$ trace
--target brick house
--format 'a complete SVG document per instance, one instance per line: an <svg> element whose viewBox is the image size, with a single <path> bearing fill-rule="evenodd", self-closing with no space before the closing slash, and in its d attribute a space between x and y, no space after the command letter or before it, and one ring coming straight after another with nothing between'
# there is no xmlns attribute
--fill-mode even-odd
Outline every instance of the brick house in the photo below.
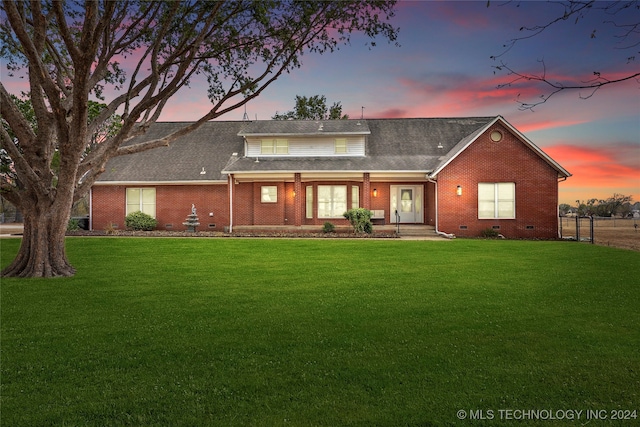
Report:
<svg viewBox="0 0 640 427"><path fill-rule="evenodd" d="M558 236L558 183L571 175L501 116L476 118L384 119L318 121L271 121L209 122L168 146L112 159L91 191L90 221L92 229L104 229L109 223L122 228L127 213L140 210L156 217L160 229L185 230L183 223L193 204L197 208L202 230L231 230L237 226L311 228L320 229L325 222L346 226L342 213L353 207L368 208L374 213L374 223L432 225L436 231L463 236L479 236L484 229L492 228L509 238L554 238ZM157 139L182 127L185 123L156 123L142 136L130 142Z"/></svg>

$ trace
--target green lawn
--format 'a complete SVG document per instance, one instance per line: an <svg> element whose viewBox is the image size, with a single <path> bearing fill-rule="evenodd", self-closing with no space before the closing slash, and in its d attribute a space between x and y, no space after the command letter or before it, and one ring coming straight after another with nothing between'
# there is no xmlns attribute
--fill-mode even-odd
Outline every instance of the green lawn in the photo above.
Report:
<svg viewBox="0 0 640 427"><path fill-rule="evenodd" d="M608 411L606 425L639 425L640 414L640 253L568 242L487 241L480 240L428 241L368 240L68 238L68 253L78 275L67 279L1 280L1 421L3 426L109 426L113 425L152 426L261 426L544 425L602 425L601 421L586 420L586 411ZM507 410L548 411L583 411L580 420L552 421L505 420ZM18 249L18 239L0 240L2 266L7 265ZM635 420L611 421L611 410L636 411ZM466 410L466 420L459 421L459 410ZM482 416L494 420L470 420Z"/></svg>

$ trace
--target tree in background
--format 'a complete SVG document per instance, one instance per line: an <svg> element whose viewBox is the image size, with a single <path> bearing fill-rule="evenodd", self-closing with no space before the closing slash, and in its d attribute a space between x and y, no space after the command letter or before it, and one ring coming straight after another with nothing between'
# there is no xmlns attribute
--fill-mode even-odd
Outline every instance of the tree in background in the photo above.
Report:
<svg viewBox="0 0 640 427"><path fill-rule="evenodd" d="M624 217L623 206L629 203L634 199L631 195L627 196L622 194L614 193L614 195L607 199L591 199L585 202L576 201L578 205L577 208L579 216L588 216L611 217L621 213Z"/></svg>
<svg viewBox="0 0 640 427"><path fill-rule="evenodd" d="M549 7L559 8L559 13L551 20L532 26L524 26L519 29L523 35L513 38L503 45L504 51L490 58L500 63L494 66L495 70L506 73L511 78L508 82L498 86L498 88L507 87L530 82L539 83L544 90L536 101L518 101L521 110L531 110L535 107L546 102L555 94L565 91L581 91L580 99L589 99L602 87L640 79L640 69L633 65L637 63L635 54L640 43L640 2L636 0L629 0L606 2L590 0L549 1ZM547 75L547 66L543 60L539 60L542 69L540 74L517 71L504 60L515 46L525 40L537 36L549 28L559 25L576 25L588 16L595 15L601 18L601 26L613 26L617 31L612 40L614 46L610 48L628 52L623 58L630 70L622 76L608 77L605 70L610 64L601 64L601 69L584 71L592 77L585 81L584 75L575 76L563 82ZM602 33L595 27L587 37L594 40ZM512 2L500 2L498 6L503 6ZM520 2L514 2L516 7L520 7ZM491 7L491 2L487 1L487 7Z"/></svg>
<svg viewBox="0 0 640 427"><path fill-rule="evenodd" d="M289 111L283 114L276 113L272 118L274 120L326 120L349 119L348 115L342 115L342 107L340 102L334 103L331 107L327 108L325 96L316 95L309 97L296 95L294 110Z"/></svg>
<svg viewBox="0 0 640 427"><path fill-rule="evenodd" d="M12 263L2 272L2 276L31 277L71 276L75 273L66 256L64 239L72 205L88 192L110 158L167 145L206 122L244 105L257 96L281 75L301 66L303 53L325 54L349 42L351 33L360 32L371 38L379 36L395 42L398 30L388 22L394 14L395 0L322 2L275 1L159 2L137 1L120 2L103 0L83 3L47 0L27 2L5 0L0 9L0 51L9 73L28 77L35 127L1 81L0 100L3 125L0 129L0 146L5 152L15 176L1 175L0 192L24 214L24 234L18 254ZM135 144L126 142L146 131L159 117L170 99L197 77L206 78L211 105L208 112L192 123L163 138ZM116 113L121 117L118 130L87 150L98 133ZM107 104L94 119L89 119L90 99L97 99Z"/></svg>
<svg viewBox="0 0 640 427"><path fill-rule="evenodd" d="M564 203L559 205L559 216L566 216L571 210L571 206L568 204Z"/></svg>

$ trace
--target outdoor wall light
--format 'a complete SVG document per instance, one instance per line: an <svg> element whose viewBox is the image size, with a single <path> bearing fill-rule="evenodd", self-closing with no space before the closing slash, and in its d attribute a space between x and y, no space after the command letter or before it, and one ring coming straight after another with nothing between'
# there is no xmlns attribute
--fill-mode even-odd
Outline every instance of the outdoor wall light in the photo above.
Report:
<svg viewBox="0 0 640 427"><path fill-rule="evenodd" d="M375 187L373 191L373 196L376 197L377 197L378 193L377 189Z"/></svg>
<svg viewBox="0 0 640 427"><path fill-rule="evenodd" d="M296 197L296 192L295 189L292 193L293 197Z"/></svg>
<svg viewBox="0 0 640 427"><path fill-rule="evenodd" d="M462 194L462 187L459 185L458 185L456 190L456 194L459 196L463 195Z"/></svg>

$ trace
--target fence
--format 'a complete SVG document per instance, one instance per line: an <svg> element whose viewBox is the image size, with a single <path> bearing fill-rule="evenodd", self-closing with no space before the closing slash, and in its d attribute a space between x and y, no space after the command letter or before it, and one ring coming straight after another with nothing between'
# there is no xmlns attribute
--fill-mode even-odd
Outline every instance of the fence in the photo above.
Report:
<svg viewBox="0 0 640 427"><path fill-rule="evenodd" d="M604 217L559 217L559 225L561 238L572 240L595 242L599 235L608 231L620 231L637 232L640 225L640 218L626 218Z"/></svg>

